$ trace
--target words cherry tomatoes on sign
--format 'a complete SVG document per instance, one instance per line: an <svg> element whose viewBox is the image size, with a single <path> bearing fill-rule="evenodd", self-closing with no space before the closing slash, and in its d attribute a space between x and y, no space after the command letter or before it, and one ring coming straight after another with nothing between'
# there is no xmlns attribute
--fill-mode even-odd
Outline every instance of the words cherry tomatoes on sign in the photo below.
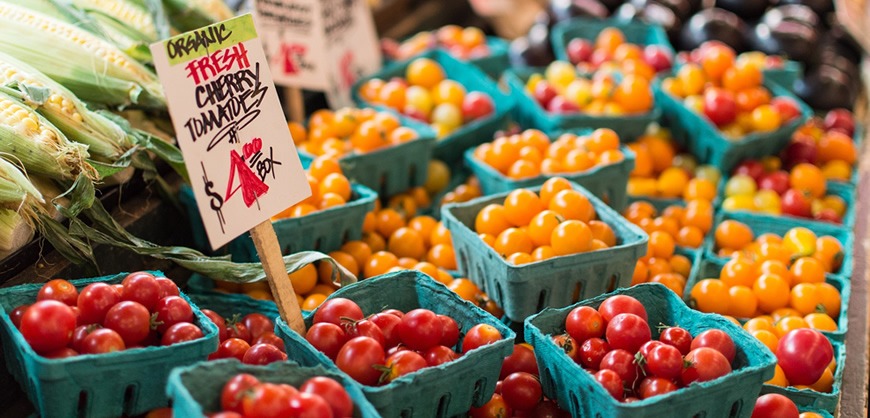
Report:
<svg viewBox="0 0 870 418"><path fill-rule="evenodd" d="M28 307L21 318L20 331L25 339L37 353L48 353L67 346L71 339L73 331L76 325L76 318L72 308L63 303L52 300L39 301Z"/></svg>
<svg viewBox="0 0 870 418"><path fill-rule="evenodd" d="M332 379L320 376L316 376L309 379L299 387L299 391L303 393L309 393L317 395L324 399L331 408L333 413L333 417L349 417L353 415L353 402L349 395L342 385Z"/></svg>
<svg viewBox="0 0 870 418"><path fill-rule="evenodd" d="M343 318L354 320L360 320L364 318L363 312L357 304L349 299L341 298L335 298L324 301L322 305L316 311L313 319L314 323L328 322L337 325L341 325Z"/></svg>
<svg viewBox="0 0 870 418"><path fill-rule="evenodd" d="M482 346L494 343L502 339L501 333L493 326L486 324L477 324L468 331L462 341L462 353L465 354L472 350Z"/></svg>
<svg viewBox="0 0 870 418"><path fill-rule="evenodd" d="M603 336L606 325L602 316L598 311L591 307L587 306L582 306L572 309L566 318L565 323L566 330L576 341L583 342L590 338L598 338Z"/></svg>
<svg viewBox="0 0 870 418"><path fill-rule="evenodd" d="M340 350L335 361L337 367L359 383L371 386L377 385L381 372L375 366L384 365L385 361L385 355L383 347L374 339L367 337L357 337L348 341Z"/></svg>
<svg viewBox="0 0 870 418"><path fill-rule="evenodd" d="M826 337L819 332L811 329L804 328L790 331L780 339L776 350L777 363L782 369L789 382L793 385L811 385L817 381L833 358L833 347Z"/></svg>
<svg viewBox="0 0 870 418"><path fill-rule="evenodd" d="M598 310L602 317L606 322L610 322L616 315L623 313L632 313L647 321L647 314L645 309L641 303L636 299L630 296L624 295L617 295L609 298L602 302L598 309Z"/></svg>
<svg viewBox="0 0 870 418"><path fill-rule="evenodd" d="M695 337L691 344L691 349L695 349L701 347L707 347L715 349L725 356L729 363L732 362L736 354L736 348L734 342L728 334L721 330L715 329L710 329L702 332Z"/></svg>
<svg viewBox="0 0 870 418"><path fill-rule="evenodd" d="M76 306L78 296L78 292L73 284L66 280L60 279L54 279L45 283L40 289L37 295L36 301L47 300L55 300L70 306Z"/></svg>
<svg viewBox="0 0 870 418"><path fill-rule="evenodd" d="M731 365L722 353L711 348L703 347L690 351L685 357L684 367L681 376L681 382L685 386L697 381L700 382L712 380L725 375L731 372Z"/></svg>
<svg viewBox="0 0 870 418"><path fill-rule="evenodd" d="M800 414L796 405L788 398L779 394L767 394L761 396L757 399L751 414L751 418L799 418Z"/></svg>
<svg viewBox="0 0 870 418"><path fill-rule="evenodd" d="M634 314L628 313L623 313L614 317L608 323L605 334L609 345L615 349L623 349L632 353L636 352L643 344L651 339L651 332L649 326L644 319Z"/></svg>

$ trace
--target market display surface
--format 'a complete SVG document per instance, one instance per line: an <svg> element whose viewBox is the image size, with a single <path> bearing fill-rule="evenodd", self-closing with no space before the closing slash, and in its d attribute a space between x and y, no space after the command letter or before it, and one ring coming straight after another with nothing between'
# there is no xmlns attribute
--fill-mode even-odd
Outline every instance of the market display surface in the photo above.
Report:
<svg viewBox="0 0 870 418"><path fill-rule="evenodd" d="M552 0L525 35L509 41L476 26L430 26L397 39L375 39L384 53L384 69L365 75L347 67L327 97L353 100L341 106L304 108L287 94L280 114L306 114L286 123L302 165L297 186L312 193L262 223L277 234L270 260L255 229L213 249L194 192L204 186L214 214L237 190L251 209L268 190L264 178L286 168L239 134L250 107L248 92L226 116L240 153L239 186L191 177L173 131L172 115L148 46L192 29L201 45L186 44L185 53L222 41L221 22L235 17L234 11L220 0L0 1L0 263L0 339L10 416L75 417L473 417L702 417L789 418L850 417L867 404L866 239L866 182L860 169L867 115L861 68L866 52L838 20L832 2ZM147 241L149 226L128 232L125 194L151 196L169 207L183 241ZM211 101L232 100L248 86L260 92L259 72L255 83L239 78L208 94ZM44 253L64 261L66 275L40 276ZM292 285L299 311L290 313L276 280ZM223 52L245 70L242 41ZM102 251L136 254L107 264ZM233 65L197 60L218 74ZM325 12L351 14L353 0ZM474 16L442 16L443 21L464 21ZM281 0L268 7L297 7Z"/></svg>

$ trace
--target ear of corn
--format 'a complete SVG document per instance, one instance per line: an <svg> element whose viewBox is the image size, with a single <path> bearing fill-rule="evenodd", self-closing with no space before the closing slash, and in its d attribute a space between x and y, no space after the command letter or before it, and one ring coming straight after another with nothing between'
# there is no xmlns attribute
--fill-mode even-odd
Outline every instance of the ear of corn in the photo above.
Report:
<svg viewBox="0 0 870 418"><path fill-rule="evenodd" d="M8 55L0 53L0 85L6 85L6 93L15 93L30 105L36 107L37 111L63 132L68 138L80 143L88 145L88 151L91 156L113 161L122 155L133 146L132 142L119 126L101 115L91 111L70 91L30 66ZM44 90L43 97L35 97L40 89ZM16 84L18 89L12 89Z"/></svg>
<svg viewBox="0 0 870 418"><path fill-rule="evenodd" d="M183 31L187 31L192 30L234 17L233 11L221 0L164 0L163 2L168 12L168 16L173 26Z"/></svg>
<svg viewBox="0 0 870 418"><path fill-rule="evenodd" d="M32 203L43 203L44 199L40 192L20 170L18 166L5 159L3 155L0 155L0 207L8 209L17 210L20 206Z"/></svg>
<svg viewBox="0 0 870 418"><path fill-rule="evenodd" d="M149 12L144 8L133 2L122 0L72 0L72 4L86 11L95 11L109 16L117 20L127 26L142 34L152 41L158 40L158 35L154 20Z"/></svg>
<svg viewBox="0 0 870 418"><path fill-rule="evenodd" d="M81 172L91 178L96 178L96 172L86 160L89 156L86 145L71 142L54 126L31 108L7 94L0 92L0 154L14 156L29 173L42 175L57 180L72 180Z"/></svg>
<svg viewBox="0 0 870 418"><path fill-rule="evenodd" d="M32 239L34 235L34 230L33 225L29 222L16 211L5 209L0 209L0 260L4 259L9 254L17 250Z"/></svg>
<svg viewBox="0 0 870 418"><path fill-rule="evenodd" d="M165 97L160 84L153 72L121 51L111 43L87 31L40 13L4 2L0 2L0 50L29 64L69 89L84 100L114 106L136 104L148 107L165 108Z"/></svg>

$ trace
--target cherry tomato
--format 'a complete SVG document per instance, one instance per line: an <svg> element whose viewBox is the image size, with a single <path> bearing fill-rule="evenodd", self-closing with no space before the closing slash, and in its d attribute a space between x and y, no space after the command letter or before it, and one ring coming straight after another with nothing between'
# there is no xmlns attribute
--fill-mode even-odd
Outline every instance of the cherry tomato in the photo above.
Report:
<svg viewBox="0 0 870 418"><path fill-rule="evenodd" d="M295 418L331 418L333 415L332 408L327 401L318 395L310 393L304 393L300 392L292 396L288 399L289 404L288 417Z"/></svg>
<svg viewBox="0 0 870 418"><path fill-rule="evenodd" d="M683 363L683 358L678 349L672 346L663 343L652 349L646 359L646 368L652 375L666 379L672 380L677 378L681 375ZM642 394L641 398L646 398Z"/></svg>
<svg viewBox="0 0 870 418"><path fill-rule="evenodd" d="M169 345L197 339L203 337L203 333L201 329L192 323L186 322L179 322L169 327L161 338L161 345Z"/></svg>
<svg viewBox="0 0 870 418"><path fill-rule="evenodd" d="M655 396L661 395L672 392L679 388L670 380L662 377L645 377L639 385L638 392L641 399L646 399ZM670 347L669 345L664 347Z"/></svg>
<svg viewBox="0 0 870 418"><path fill-rule="evenodd" d="M509 375L516 372L526 372L535 375L539 373L536 359L533 350L525 345L515 344L512 353L503 360L499 378L499 380L502 380Z"/></svg>
<svg viewBox="0 0 870 418"><path fill-rule="evenodd" d="M617 295L609 298L602 302L598 309L598 310L602 317L606 322L610 322L616 315L623 313L632 313L647 321L647 314L645 309L641 303L636 299L630 296L624 295Z"/></svg>
<svg viewBox="0 0 870 418"><path fill-rule="evenodd" d="M599 365L599 370L607 369L612 370L618 374L626 386L633 386L641 372L635 361L634 355L622 349L614 349L606 354Z"/></svg>
<svg viewBox="0 0 870 418"><path fill-rule="evenodd" d="M690 351L685 357L685 361L681 376L681 382L685 386L697 381L700 382L712 380L725 375L731 372L731 365L722 353L714 349L706 347L702 347Z"/></svg>
<svg viewBox="0 0 870 418"><path fill-rule="evenodd" d="M782 369L789 382L793 385L813 385L822 375L824 370L833 358L833 347L824 335L817 331L810 329L804 328L790 331L779 340L776 351L777 363Z"/></svg>
<svg viewBox="0 0 870 418"><path fill-rule="evenodd" d="M645 362L653 348L663 344L662 342L654 340L650 340L642 345L638 351L638 352L643 358Z"/></svg>
<svg viewBox="0 0 870 418"><path fill-rule="evenodd" d="M383 347L374 339L367 337L357 337L350 340L342 347L337 356L335 362L337 367L358 382L364 385L372 386L377 384L381 374L375 366L385 364L385 355Z"/></svg>
<svg viewBox="0 0 870 418"><path fill-rule="evenodd" d="M260 384L259 380L254 376L249 374L243 373L234 376L226 382L222 389L220 402L221 409L233 412L242 413L242 402L245 395L255 387Z"/></svg>
<svg viewBox="0 0 870 418"><path fill-rule="evenodd" d="M445 315L436 315L441 320L443 327L443 334L440 343L440 345L451 347L455 346L458 342L460 333L458 325L455 320Z"/></svg>
<svg viewBox="0 0 870 418"><path fill-rule="evenodd" d="M227 325L226 331L228 338L238 338L244 340L249 343L252 342L251 334L247 327L241 322L235 322L232 319Z"/></svg>
<svg viewBox="0 0 870 418"><path fill-rule="evenodd" d="M381 312L370 317L369 320L380 328L385 342L385 347L394 347L400 343L400 338L398 334L395 330L395 328L401 321L401 317L392 314Z"/></svg>
<svg viewBox="0 0 870 418"><path fill-rule="evenodd" d="M324 399L332 409L333 417L349 417L353 415L354 406L352 400L347 392L341 384L330 378L320 376L316 376L309 379L300 386L299 391L303 393L309 393L317 395Z"/></svg>
<svg viewBox="0 0 870 418"><path fill-rule="evenodd" d="M486 324L477 324L468 331L462 341L462 353L465 354L472 350L482 346L494 343L502 339L501 333L493 326Z"/></svg>
<svg viewBox="0 0 870 418"><path fill-rule="evenodd" d="M21 318L20 331L24 338L38 354L55 351L68 345L72 337L73 330L76 326L76 319L72 308L60 302L52 300L44 300L35 303L28 307Z"/></svg>
<svg viewBox="0 0 870 418"><path fill-rule="evenodd" d="M43 355L43 357L51 359L59 359L73 357L79 355L79 352L69 347L65 347L58 350Z"/></svg>
<svg viewBox="0 0 870 418"><path fill-rule="evenodd" d="M243 359L250 346L246 341L238 338L228 338L220 343L216 352L209 356L209 359L234 358L240 361L243 361Z"/></svg>
<svg viewBox="0 0 870 418"><path fill-rule="evenodd" d="M117 291L114 287L105 283L92 283L85 287L79 295L77 303L79 310L80 319L83 323L88 324L101 323L109 309L121 301L121 293Z"/></svg>
<svg viewBox="0 0 870 418"><path fill-rule="evenodd" d="M504 418L513 416L503 397L496 393L490 399L487 403L480 407L472 407L469 412L469 416L472 418Z"/></svg>
<svg viewBox="0 0 870 418"><path fill-rule="evenodd" d="M722 330L715 329L711 329L702 332L694 338L691 345L691 349L695 349L701 347L707 347L715 349L725 356L729 363L732 362L736 354L736 348L734 343L730 336Z"/></svg>
<svg viewBox="0 0 870 418"><path fill-rule="evenodd" d="M571 416L567 411L560 409L558 405L552 400L545 400L537 405L531 412L530 416L534 418L568 418Z"/></svg>
<svg viewBox="0 0 870 418"><path fill-rule="evenodd" d="M344 322L343 326L348 339L350 339L361 336L369 337L377 341L380 346L385 347L385 338L380 328L373 322L367 319L363 319L355 322L349 321Z"/></svg>
<svg viewBox="0 0 870 418"><path fill-rule="evenodd" d="M434 312L426 309L415 309L405 314L402 319L402 322L397 325L396 329L403 344L414 350L420 351L424 351L439 344L442 339L444 330L444 325Z"/></svg>
<svg viewBox="0 0 870 418"><path fill-rule="evenodd" d="M752 411L751 418L799 418L800 414L796 404L784 395L776 394L767 394L761 396L757 399Z"/></svg>
<svg viewBox="0 0 870 418"><path fill-rule="evenodd" d="M579 351L580 363L584 368L592 370L598 370L602 360L607 353L611 351L611 348L606 341L600 338L590 338L582 343Z"/></svg>
<svg viewBox="0 0 870 418"><path fill-rule="evenodd" d="M164 277L155 277L160 289L159 296L158 300L168 296L180 296L180 292L175 282L168 278Z"/></svg>
<svg viewBox="0 0 870 418"><path fill-rule="evenodd" d="M615 399L622 400L624 396L624 388L623 379L614 371L610 369L603 369L595 372L594 376L595 380L602 385L607 392Z"/></svg>
<svg viewBox="0 0 870 418"><path fill-rule="evenodd" d="M328 357L334 361L343 346L348 340L346 333L341 327L335 324L327 322L313 324L308 330L306 334L306 340L318 350L322 352Z"/></svg>
<svg viewBox="0 0 870 418"><path fill-rule="evenodd" d="M122 281L123 290L120 298L125 301L132 301L140 303L149 311L153 310L160 297L161 289L160 285L156 280L154 276L146 272L137 272L128 274Z"/></svg>
<svg viewBox="0 0 870 418"><path fill-rule="evenodd" d="M781 209L783 214L808 218L812 217L811 202L809 198L803 193L795 189L788 189L783 195L781 201Z"/></svg>
<svg viewBox="0 0 870 418"><path fill-rule="evenodd" d="M278 361L283 361L287 360L287 355L272 344L257 344L250 347L245 353L242 359L242 363L254 365L263 365L272 363Z"/></svg>
<svg viewBox="0 0 870 418"><path fill-rule="evenodd" d="M55 300L70 306L76 306L78 296L78 292L74 285L67 280L59 279L54 279L45 283L40 289L37 295L36 301L49 300Z"/></svg>
<svg viewBox="0 0 870 418"><path fill-rule="evenodd" d="M388 369L381 378L383 382L390 382L402 376L419 370L428 366L428 364L424 357L414 351L404 350L395 353L386 358L385 365Z"/></svg>
<svg viewBox="0 0 870 418"><path fill-rule="evenodd" d="M567 332L577 341L582 342L592 338L599 338L603 336L606 325L602 316L598 311L591 307L587 306L580 306L570 311L565 321L565 327Z"/></svg>
<svg viewBox="0 0 870 418"><path fill-rule="evenodd" d="M76 327L73 332L71 340L69 344L70 348L80 352L82 351L82 345L81 345L84 340L84 338L94 330L101 328L95 324L90 325L81 325Z"/></svg>
<svg viewBox="0 0 870 418"><path fill-rule="evenodd" d="M126 347L122 337L116 331L106 328L101 328L90 332L83 340L81 344L81 354L98 354L124 350Z"/></svg>
<svg viewBox="0 0 870 418"><path fill-rule="evenodd" d="M20 328L21 320L25 311L30 307L29 303L24 305L21 305L15 308L9 313L10 319L16 328Z"/></svg>
<svg viewBox="0 0 870 418"><path fill-rule="evenodd" d="M243 317L241 322L244 324L249 331L252 339L254 339L267 332L274 332L274 323L265 315L258 313L249 313Z"/></svg>
<svg viewBox="0 0 870 418"><path fill-rule="evenodd" d="M328 322L337 325L341 325L343 318L348 318L354 320L360 320L364 318L363 312L357 304L349 299L341 298L335 298L324 301L315 313L313 323Z"/></svg>
<svg viewBox="0 0 870 418"><path fill-rule="evenodd" d="M543 398L543 394L540 382L537 377L531 374L523 372L517 372L506 377L502 382L501 394L509 408L519 411L525 411L530 410L536 406Z"/></svg>
<svg viewBox="0 0 870 418"><path fill-rule="evenodd" d="M266 332L254 339L253 343L254 345L261 344L269 344L274 346L283 352L286 352L285 347L284 341L274 333L270 331L271 332Z"/></svg>
<svg viewBox="0 0 870 418"><path fill-rule="evenodd" d="M120 302L109 309L103 322L104 327L115 330L123 338L126 345L131 346L139 343L147 337L150 331L150 314L147 308L141 304L137 302L127 300Z"/></svg>
<svg viewBox="0 0 870 418"><path fill-rule="evenodd" d="M579 364L580 360L579 353L579 345L570 335L566 334L561 334L552 337L553 342L567 354L574 362Z"/></svg>
<svg viewBox="0 0 870 418"><path fill-rule="evenodd" d="M431 348L422 354L428 366L437 366L455 360L459 355L449 347L439 345Z"/></svg>
<svg viewBox="0 0 870 418"><path fill-rule="evenodd" d="M206 316L218 327L219 337L219 341L223 341L227 339L228 335L226 323L224 318L217 313L211 310L207 309L202 309L201 312Z"/></svg>
<svg viewBox="0 0 870 418"><path fill-rule="evenodd" d="M286 390L277 384L269 383L261 383L249 389L250 393L243 396L242 405L242 414L247 418L271 418L286 417L290 416L291 410L290 404L286 397Z"/></svg>
<svg viewBox="0 0 870 418"><path fill-rule="evenodd" d="M192 322L194 315L191 307L188 302L179 296L168 296L159 300L155 307L156 319L158 323L157 328L158 332L165 332L170 326L180 322Z"/></svg>
<svg viewBox="0 0 870 418"><path fill-rule="evenodd" d="M633 353L637 351L643 344L651 339L651 332L649 326L644 319L634 314L628 313L623 313L614 317L608 323L605 333L608 344L615 349L623 349Z"/></svg>
<svg viewBox="0 0 870 418"><path fill-rule="evenodd" d="M691 334L685 329L678 327L668 327L660 333L659 340L664 343L676 347L683 356L691 350L692 338Z"/></svg>
<svg viewBox="0 0 870 418"><path fill-rule="evenodd" d="M400 311L396 309L386 309L388 310L384 310L382 313L396 316L401 319L404 315L404 312Z"/></svg>

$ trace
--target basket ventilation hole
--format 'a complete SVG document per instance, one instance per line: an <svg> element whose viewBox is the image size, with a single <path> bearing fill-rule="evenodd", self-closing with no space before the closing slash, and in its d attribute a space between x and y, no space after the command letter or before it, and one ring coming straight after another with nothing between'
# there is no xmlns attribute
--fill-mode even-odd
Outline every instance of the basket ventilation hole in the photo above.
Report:
<svg viewBox="0 0 870 418"><path fill-rule="evenodd" d="M583 415L581 411L581 407L579 401L579 395L575 393L571 392L569 397L572 407L571 405L572 412L575 416L579 416Z"/></svg>
<svg viewBox="0 0 870 418"><path fill-rule="evenodd" d="M546 368L545 367L543 375L542 373L541 375L543 378L542 385L545 390L547 390L554 387L554 379L552 376L550 369Z"/></svg>
<svg viewBox="0 0 870 418"><path fill-rule="evenodd" d="M386 173L382 175L381 176L378 184L382 185L381 186L379 192L379 196L386 196L390 195L387 192L388 187L387 180L387 175Z"/></svg>
<svg viewBox="0 0 870 418"><path fill-rule="evenodd" d="M497 297L496 301L504 301L502 286L496 282L495 287Z"/></svg>
<svg viewBox="0 0 870 418"><path fill-rule="evenodd" d="M417 175L417 168L416 164L411 164L409 168L408 179L409 183L407 184L412 185L417 183L416 179Z"/></svg>
<svg viewBox="0 0 870 418"><path fill-rule="evenodd" d="M545 289L540 292L538 300L537 309L535 310L539 311L543 310L547 305L548 299L548 291Z"/></svg>
<svg viewBox="0 0 870 418"><path fill-rule="evenodd" d="M402 418L411 418L413 415L413 410L409 409L406 409L401 411L399 416Z"/></svg>
<svg viewBox="0 0 870 418"><path fill-rule="evenodd" d="M438 417L446 417L447 415L448 407L450 399L450 394L444 394L439 400L438 407L436 415Z"/></svg>
<svg viewBox="0 0 870 418"><path fill-rule="evenodd" d="M123 410L128 413L133 410L136 402L137 393L137 389L136 385L128 385L125 390L124 397Z"/></svg>
<svg viewBox="0 0 870 418"><path fill-rule="evenodd" d="M702 411L693 416L693 418L705 418L706 416L706 412Z"/></svg>
<svg viewBox="0 0 870 418"><path fill-rule="evenodd" d="M595 418L603 418L602 414L600 413L596 413L595 416Z"/></svg>
<svg viewBox="0 0 870 418"><path fill-rule="evenodd" d="M581 299L581 297L583 289L583 284L582 282L578 282L575 286L572 296L572 302L576 303L577 302Z"/></svg>
<svg viewBox="0 0 870 418"><path fill-rule="evenodd" d="M735 417L739 416L740 412L742 409L742 401L740 400L736 400L732 405L729 417Z"/></svg>
<svg viewBox="0 0 870 418"><path fill-rule="evenodd" d="M613 292L616 288L616 284L619 278L619 274L613 274L611 277L607 287L606 293Z"/></svg>
<svg viewBox="0 0 870 418"><path fill-rule="evenodd" d="M480 379L475 382L473 393L473 404L483 404L485 400L481 399L483 394L483 389L486 383L486 379ZM443 397L442 400L443 402Z"/></svg>
<svg viewBox="0 0 870 418"><path fill-rule="evenodd" d="M313 246L314 250L319 250L321 247L321 238L317 238L315 241Z"/></svg>
<svg viewBox="0 0 870 418"><path fill-rule="evenodd" d="M344 243L350 241L349 236L350 238L350 230L345 229L342 235L342 237L341 242Z"/></svg>
<svg viewBox="0 0 870 418"><path fill-rule="evenodd" d="M458 266L462 267L462 271L468 271L470 270L470 266L468 262L468 260L467 253L463 250L464 251L459 251Z"/></svg>
<svg viewBox="0 0 870 418"><path fill-rule="evenodd" d="M85 417L89 415L87 410L88 402L88 393L82 389L79 394L79 399L77 407L77 416L81 417Z"/></svg>

